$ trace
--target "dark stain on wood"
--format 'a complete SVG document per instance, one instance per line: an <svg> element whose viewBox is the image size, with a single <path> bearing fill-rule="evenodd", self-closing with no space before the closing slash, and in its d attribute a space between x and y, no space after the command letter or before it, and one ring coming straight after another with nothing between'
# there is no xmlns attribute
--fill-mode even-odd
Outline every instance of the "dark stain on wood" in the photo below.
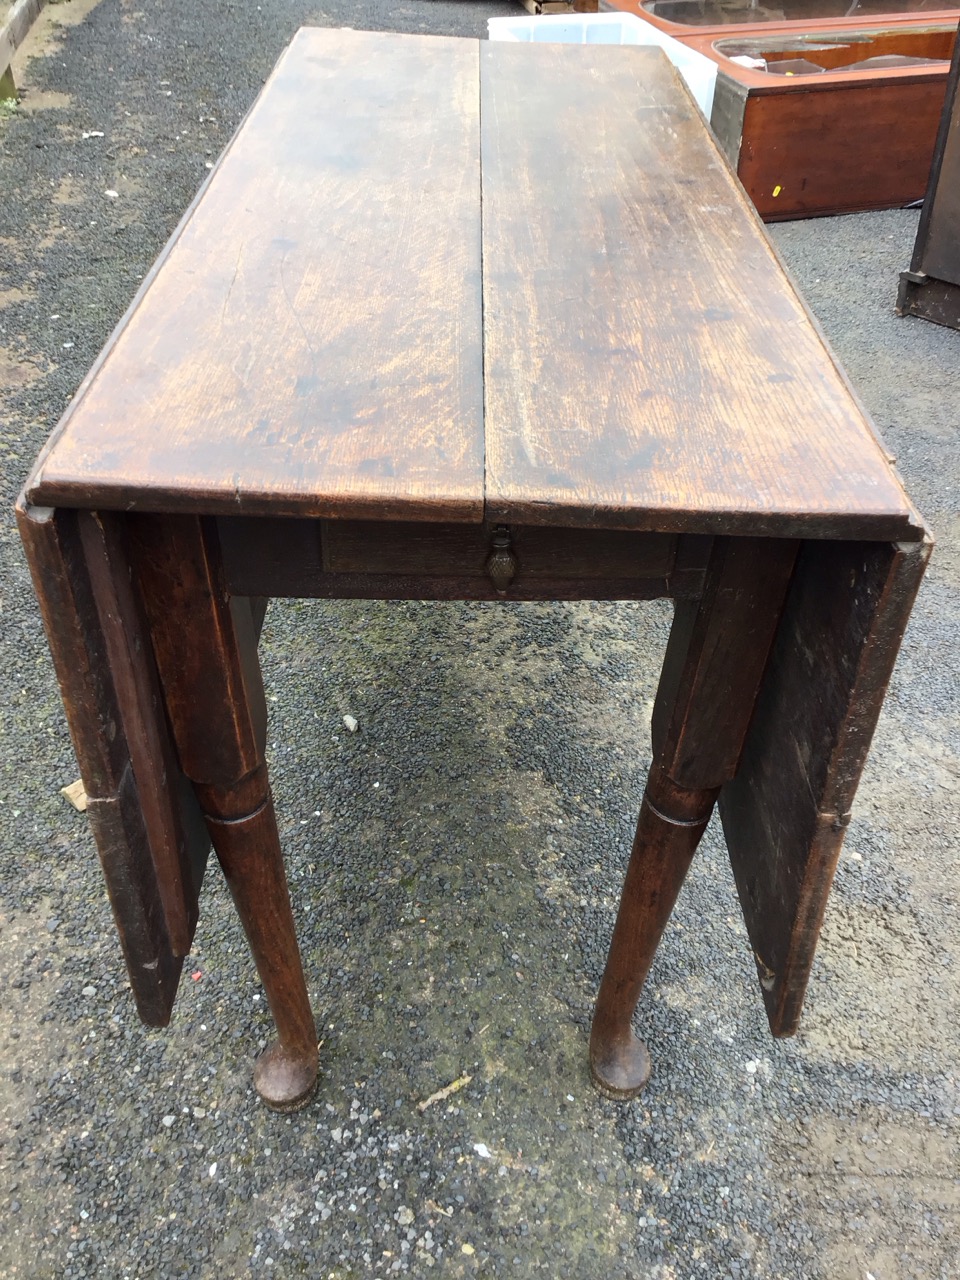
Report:
<svg viewBox="0 0 960 1280"><path fill-rule="evenodd" d="M419 505L422 519L470 520L483 515L483 452L480 273L479 91L476 41L306 28L295 37L202 193L187 214L70 410L31 490L50 495L52 505L270 514L400 515Z"/></svg>
<svg viewBox="0 0 960 1280"><path fill-rule="evenodd" d="M484 324L488 519L521 524L539 523L784 536L915 536L908 504L805 310L673 69L656 49L489 43L481 51ZM590 119L589 146L584 146L584 119Z"/></svg>
<svg viewBox="0 0 960 1280"><path fill-rule="evenodd" d="M720 813L772 1031L776 1036L791 1035L796 1029L822 919L855 793L905 626L930 552L930 543L902 545L807 543L802 550L737 776L721 792Z"/></svg>
<svg viewBox="0 0 960 1280"><path fill-rule="evenodd" d="M192 792L171 759L164 711L150 696L149 648L138 656L139 672L131 673L114 637L108 644L100 616L111 611L110 595L99 597L78 526L78 512L30 508L22 499L17 508L18 524L36 589L85 790L107 887L140 1016L152 1026L169 1021L183 954L188 950L197 916L196 897L209 845ZM119 661L118 673L111 669L111 657ZM129 637L132 645L138 640L135 628Z"/></svg>

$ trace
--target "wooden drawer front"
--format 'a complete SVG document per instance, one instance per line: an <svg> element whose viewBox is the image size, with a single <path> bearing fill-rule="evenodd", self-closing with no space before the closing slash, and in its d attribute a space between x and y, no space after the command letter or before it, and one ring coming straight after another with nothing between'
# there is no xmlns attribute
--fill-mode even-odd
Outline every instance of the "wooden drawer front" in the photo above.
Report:
<svg viewBox="0 0 960 1280"><path fill-rule="evenodd" d="M457 577L482 575L490 549L490 537L481 525L369 521L322 521L322 569L330 573L399 574L403 575Z"/></svg>
<svg viewBox="0 0 960 1280"><path fill-rule="evenodd" d="M517 530L513 537L513 545L518 561L518 574L532 580L573 578L630 580L666 577L672 570L676 554L676 536L669 534L581 530L554 530L530 527Z"/></svg>
<svg viewBox="0 0 960 1280"><path fill-rule="evenodd" d="M322 527L323 569L331 573L391 574L436 577L485 577L492 548L493 529L470 525L401 523L370 521L324 521ZM580 530L555 530L531 527L510 530L511 546L517 562L516 581L588 579L615 580L665 578L672 570L676 554L676 536L667 534Z"/></svg>
<svg viewBox="0 0 960 1280"><path fill-rule="evenodd" d="M228 590L236 595L332 598L434 599L603 599L696 598L700 594L712 538L657 533L510 527L508 532L509 576L503 590L492 572L494 541L505 526L456 524L238 517L220 517L217 521Z"/></svg>

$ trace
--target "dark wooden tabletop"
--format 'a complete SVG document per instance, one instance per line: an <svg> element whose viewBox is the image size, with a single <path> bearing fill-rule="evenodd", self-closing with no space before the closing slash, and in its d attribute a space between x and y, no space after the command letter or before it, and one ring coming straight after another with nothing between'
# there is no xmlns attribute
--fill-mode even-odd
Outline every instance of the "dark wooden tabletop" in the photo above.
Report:
<svg viewBox="0 0 960 1280"><path fill-rule="evenodd" d="M919 538L923 531L874 435L673 69L656 49L506 44L305 28L299 33L77 398L27 486L34 504L145 510L468 521L491 517L528 523L820 537Z"/></svg>
<svg viewBox="0 0 960 1280"><path fill-rule="evenodd" d="M425 518L480 520L483 506L483 460L478 57L475 41L305 29L298 34L155 269L42 466L37 490L49 504L240 512L255 511L394 516L415 509Z"/></svg>

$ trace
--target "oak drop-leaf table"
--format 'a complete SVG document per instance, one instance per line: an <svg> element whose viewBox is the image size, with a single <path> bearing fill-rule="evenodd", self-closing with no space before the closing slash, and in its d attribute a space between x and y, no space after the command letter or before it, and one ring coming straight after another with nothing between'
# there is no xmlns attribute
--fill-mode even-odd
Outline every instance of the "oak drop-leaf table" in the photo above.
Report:
<svg viewBox="0 0 960 1280"><path fill-rule="evenodd" d="M231 887L279 1033L255 1065L256 1087L269 1106L291 1110L311 1096L318 1070L317 1041L293 925L264 755L266 714L256 646L267 597L276 596L493 600L672 599L677 603L653 717L653 761L590 1040L592 1076L609 1095L631 1097L648 1079L649 1056L630 1024L642 984L697 843L717 801L773 1034L795 1030L830 883L871 735L930 544L882 449L676 74L657 50L511 44L304 28L292 43L72 403L25 485L18 513L89 802L89 811L139 1011L148 1024L166 1024L197 920L199 888L211 841Z"/></svg>

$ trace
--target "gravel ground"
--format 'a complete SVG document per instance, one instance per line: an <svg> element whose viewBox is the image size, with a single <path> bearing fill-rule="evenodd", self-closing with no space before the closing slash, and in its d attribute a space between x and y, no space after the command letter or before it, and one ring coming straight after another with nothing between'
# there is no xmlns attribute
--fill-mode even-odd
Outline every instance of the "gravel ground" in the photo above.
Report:
<svg viewBox="0 0 960 1280"><path fill-rule="evenodd" d="M648 759L649 710L669 621L669 607L281 603L271 606L262 650L272 709L271 762L307 972L323 1035L321 1087L312 1107L290 1119L265 1112L251 1091L250 1058L271 1032L264 1001L218 871L210 868L196 942L170 1029L148 1032L135 1019L86 821L58 793L77 773L12 518L1 523L0 820L0 1275L7 1277L494 1276L948 1280L960 1275L957 860L958 407L958 334L891 316L898 271L909 262L917 214L898 212L784 225L772 233L891 446L912 494L941 537L889 696L839 872L802 1030L792 1042L770 1040L719 832L709 830L640 1006L656 1074L641 1100L622 1106L600 1099L588 1084L585 1039ZM71 0L45 12L20 78L25 100L0 126L0 413L4 506L8 513L30 461L285 43L301 22L475 35L513 4L285 0L207 5L191 0ZM421 1114L415 1104L465 1073L471 1083Z"/></svg>

